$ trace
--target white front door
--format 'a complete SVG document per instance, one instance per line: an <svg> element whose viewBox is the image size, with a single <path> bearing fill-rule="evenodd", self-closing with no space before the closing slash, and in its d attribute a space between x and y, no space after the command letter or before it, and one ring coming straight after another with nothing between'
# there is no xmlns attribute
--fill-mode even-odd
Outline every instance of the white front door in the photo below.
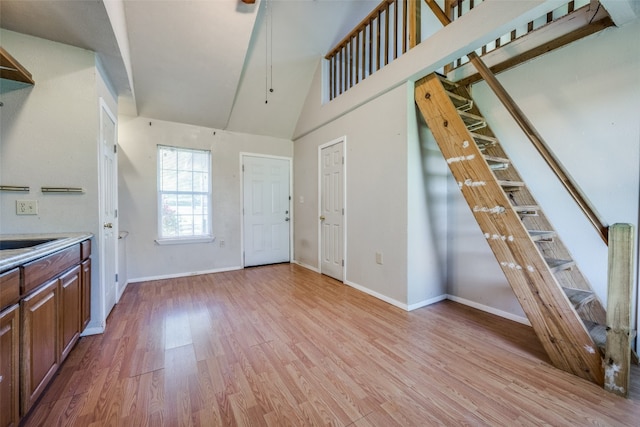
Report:
<svg viewBox="0 0 640 427"><path fill-rule="evenodd" d="M290 262L290 172L291 164L289 159L243 155L242 161L243 173L243 209L244 219L243 223L244 239L244 266L253 266L286 262Z"/></svg>
<svg viewBox="0 0 640 427"><path fill-rule="evenodd" d="M321 273L342 281L344 276L344 196L344 143L341 141L334 144L321 148L320 153L320 242L321 261L320 265Z"/></svg>
<svg viewBox="0 0 640 427"><path fill-rule="evenodd" d="M100 107L100 215L101 231L100 240L101 244L100 259L100 266L102 289L101 296L104 303L102 319L104 322L116 302L117 294L117 281L116 277L117 269L117 247L118 231L117 208L117 157L116 153L117 137L117 122L115 117L101 98Z"/></svg>

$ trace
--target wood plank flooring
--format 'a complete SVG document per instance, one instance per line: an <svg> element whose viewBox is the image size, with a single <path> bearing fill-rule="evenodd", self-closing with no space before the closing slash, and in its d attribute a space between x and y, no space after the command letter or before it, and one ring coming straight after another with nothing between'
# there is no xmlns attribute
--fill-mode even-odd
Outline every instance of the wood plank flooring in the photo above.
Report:
<svg viewBox="0 0 640 427"><path fill-rule="evenodd" d="M105 334L82 338L23 425L106 426L427 426L436 425L553 426L631 426L640 424L640 394L635 382L631 400L620 398L586 381L552 367L531 328L447 301L408 313L326 277L294 265L284 264L230 272L129 285L109 319Z"/></svg>

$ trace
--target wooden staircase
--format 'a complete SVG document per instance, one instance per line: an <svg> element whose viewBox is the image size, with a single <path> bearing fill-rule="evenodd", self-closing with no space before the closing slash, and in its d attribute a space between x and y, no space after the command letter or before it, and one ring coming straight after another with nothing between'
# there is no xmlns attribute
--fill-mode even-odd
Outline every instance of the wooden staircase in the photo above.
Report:
<svg viewBox="0 0 640 427"><path fill-rule="evenodd" d="M438 144L460 189L531 324L554 365L559 368L600 385L604 383L603 364L606 312L585 278L500 145L465 88L431 74L415 84L415 100Z"/></svg>

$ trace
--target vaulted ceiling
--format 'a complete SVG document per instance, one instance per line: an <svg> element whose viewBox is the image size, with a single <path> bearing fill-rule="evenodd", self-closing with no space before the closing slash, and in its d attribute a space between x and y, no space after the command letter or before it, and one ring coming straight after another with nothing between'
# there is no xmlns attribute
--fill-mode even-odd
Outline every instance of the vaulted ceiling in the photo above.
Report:
<svg viewBox="0 0 640 427"><path fill-rule="evenodd" d="M319 60L325 53L378 4L380 0L263 0L249 6L240 0L48 0L41 1L3 0L0 4L0 26L6 29L96 51L120 98L120 112L158 119L241 132L290 138Z"/></svg>

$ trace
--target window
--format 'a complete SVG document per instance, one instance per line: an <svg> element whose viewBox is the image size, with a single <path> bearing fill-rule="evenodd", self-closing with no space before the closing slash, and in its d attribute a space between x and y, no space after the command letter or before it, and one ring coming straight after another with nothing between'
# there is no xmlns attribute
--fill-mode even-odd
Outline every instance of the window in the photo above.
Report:
<svg viewBox="0 0 640 427"><path fill-rule="evenodd" d="M179 148L159 145L158 147L158 243L183 242L189 240L197 240L212 239L211 228L211 212L210 203L211 197L210 168L211 162L210 151Z"/></svg>

